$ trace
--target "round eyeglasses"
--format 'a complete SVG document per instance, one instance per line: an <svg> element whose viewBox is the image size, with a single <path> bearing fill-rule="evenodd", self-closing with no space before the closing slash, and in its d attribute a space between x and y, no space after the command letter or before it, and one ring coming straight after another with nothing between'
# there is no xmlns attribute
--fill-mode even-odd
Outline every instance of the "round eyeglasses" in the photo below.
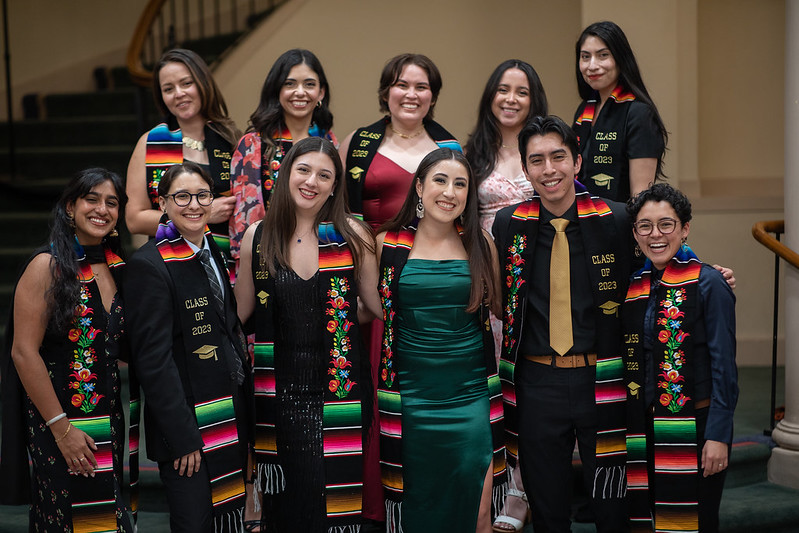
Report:
<svg viewBox="0 0 799 533"><path fill-rule="evenodd" d="M661 234L665 235L673 233L675 231L678 221L670 218L665 218L660 220L655 224L648 220L639 221L634 224L633 225L635 233L640 236L647 236L651 234L655 226Z"/></svg>
<svg viewBox="0 0 799 533"><path fill-rule="evenodd" d="M171 197L178 207L186 207L192 202L192 198L196 198L199 205L204 206L208 206L212 204L214 198L210 190L203 190L194 194L186 192L180 192L166 195L167 197Z"/></svg>

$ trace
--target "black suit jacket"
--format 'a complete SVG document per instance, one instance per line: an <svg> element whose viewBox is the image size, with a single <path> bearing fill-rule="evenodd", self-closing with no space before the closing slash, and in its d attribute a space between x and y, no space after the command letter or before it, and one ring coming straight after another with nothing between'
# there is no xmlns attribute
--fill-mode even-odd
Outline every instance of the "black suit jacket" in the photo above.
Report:
<svg viewBox="0 0 799 533"><path fill-rule="evenodd" d="M176 295L176 288L156 247L154 240L150 240L128 261L123 290L126 300L125 316L132 347L131 362L144 394L144 414L147 455L152 461L170 461L202 448L203 443L195 416L191 381L187 371L187 355L179 317L180 307L184 302ZM239 325L232 288L226 282L225 297L225 315L222 319L223 337L233 340L225 346L239 346L236 329ZM249 362L244 352L235 354L241 359L246 377L251 375ZM245 396L252 397L250 380L245 378ZM226 272L217 255L212 253L220 272ZM235 386L234 376L225 374L219 378L233 381L231 391ZM212 290L208 284L209 299Z"/></svg>

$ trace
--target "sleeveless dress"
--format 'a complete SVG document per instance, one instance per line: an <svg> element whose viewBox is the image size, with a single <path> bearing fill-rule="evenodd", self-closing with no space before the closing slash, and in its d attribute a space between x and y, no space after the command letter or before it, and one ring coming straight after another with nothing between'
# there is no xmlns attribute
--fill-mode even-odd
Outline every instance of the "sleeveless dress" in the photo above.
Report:
<svg viewBox="0 0 799 533"><path fill-rule="evenodd" d="M274 495L264 495L268 525L266 531L326 531L325 518L323 443L322 439L323 411L323 375L328 369L322 333L324 326L318 296L318 272L306 281L292 270L281 268L276 271L276 291L273 302L279 322L276 339L284 348L279 352L286 356L276 360L275 371L277 398L277 412L276 423L278 456L285 475L286 486L284 492Z"/></svg>
<svg viewBox="0 0 799 533"><path fill-rule="evenodd" d="M413 180L413 173L409 172L392 160L379 152L377 152L366 174L363 191L363 212L364 220L374 229L395 216L401 208Z"/></svg>
<svg viewBox="0 0 799 533"><path fill-rule="evenodd" d="M402 401L402 443L403 479L402 526L405 533L432 531L475 531L484 478L492 456L492 440L489 419L489 401L481 331L476 314L464 312L469 299L471 282L468 262L464 260L435 260L409 259L400 276L397 299L396 358Z"/></svg>
<svg viewBox="0 0 799 533"><path fill-rule="evenodd" d="M495 170L478 185L479 217L482 228L491 233L494 220L496 213L504 207L518 203L532 197L534 193L534 189L523 173L513 177L506 177Z"/></svg>

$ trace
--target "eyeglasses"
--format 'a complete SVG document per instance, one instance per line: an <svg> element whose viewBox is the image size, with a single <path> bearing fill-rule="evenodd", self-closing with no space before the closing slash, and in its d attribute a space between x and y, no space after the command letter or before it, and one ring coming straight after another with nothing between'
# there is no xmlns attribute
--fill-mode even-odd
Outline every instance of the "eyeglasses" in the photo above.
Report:
<svg viewBox="0 0 799 533"><path fill-rule="evenodd" d="M167 194L166 197L171 197L178 207L186 207L192 202L192 198L196 198L199 205L204 206L208 206L212 204L214 198L210 190L203 190L194 194L186 192L180 192L172 194Z"/></svg>
<svg viewBox="0 0 799 533"><path fill-rule="evenodd" d="M648 220L639 221L634 224L633 225L635 233L640 236L647 236L651 234L655 226L661 234L665 235L673 233L675 231L678 221L670 218L665 218L660 220L655 224Z"/></svg>

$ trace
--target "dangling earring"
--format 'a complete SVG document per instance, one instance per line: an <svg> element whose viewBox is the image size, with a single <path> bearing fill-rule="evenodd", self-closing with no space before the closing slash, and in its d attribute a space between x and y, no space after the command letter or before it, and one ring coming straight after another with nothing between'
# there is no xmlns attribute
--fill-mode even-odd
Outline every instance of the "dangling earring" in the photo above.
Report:
<svg viewBox="0 0 799 533"><path fill-rule="evenodd" d="M75 228L75 225L74 214L70 212L67 212L67 216L69 220L69 223L70 227Z"/></svg>
<svg viewBox="0 0 799 533"><path fill-rule="evenodd" d="M117 231L116 227L114 227L108 236L111 237L118 237L119 235L118 231Z"/></svg>
<svg viewBox="0 0 799 533"><path fill-rule="evenodd" d="M321 108L322 106L322 102L320 99L318 102L317 100L316 106L317 108Z"/></svg>
<svg viewBox="0 0 799 533"><path fill-rule="evenodd" d="M686 243L687 241L687 237L683 237L681 240L681 247L683 252L686 252L689 248Z"/></svg>
<svg viewBox="0 0 799 533"><path fill-rule="evenodd" d="M637 243L634 248L634 253L635 257L641 257L642 253L642 252L639 245Z"/></svg>
<svg viewBox="0 0 799 533"><path fill-rule="evenodd" d="M424 218L425 214L425 209L421 199L420 197L417 205L416 208L416 214L417 218L421 219Z"/></svg>

